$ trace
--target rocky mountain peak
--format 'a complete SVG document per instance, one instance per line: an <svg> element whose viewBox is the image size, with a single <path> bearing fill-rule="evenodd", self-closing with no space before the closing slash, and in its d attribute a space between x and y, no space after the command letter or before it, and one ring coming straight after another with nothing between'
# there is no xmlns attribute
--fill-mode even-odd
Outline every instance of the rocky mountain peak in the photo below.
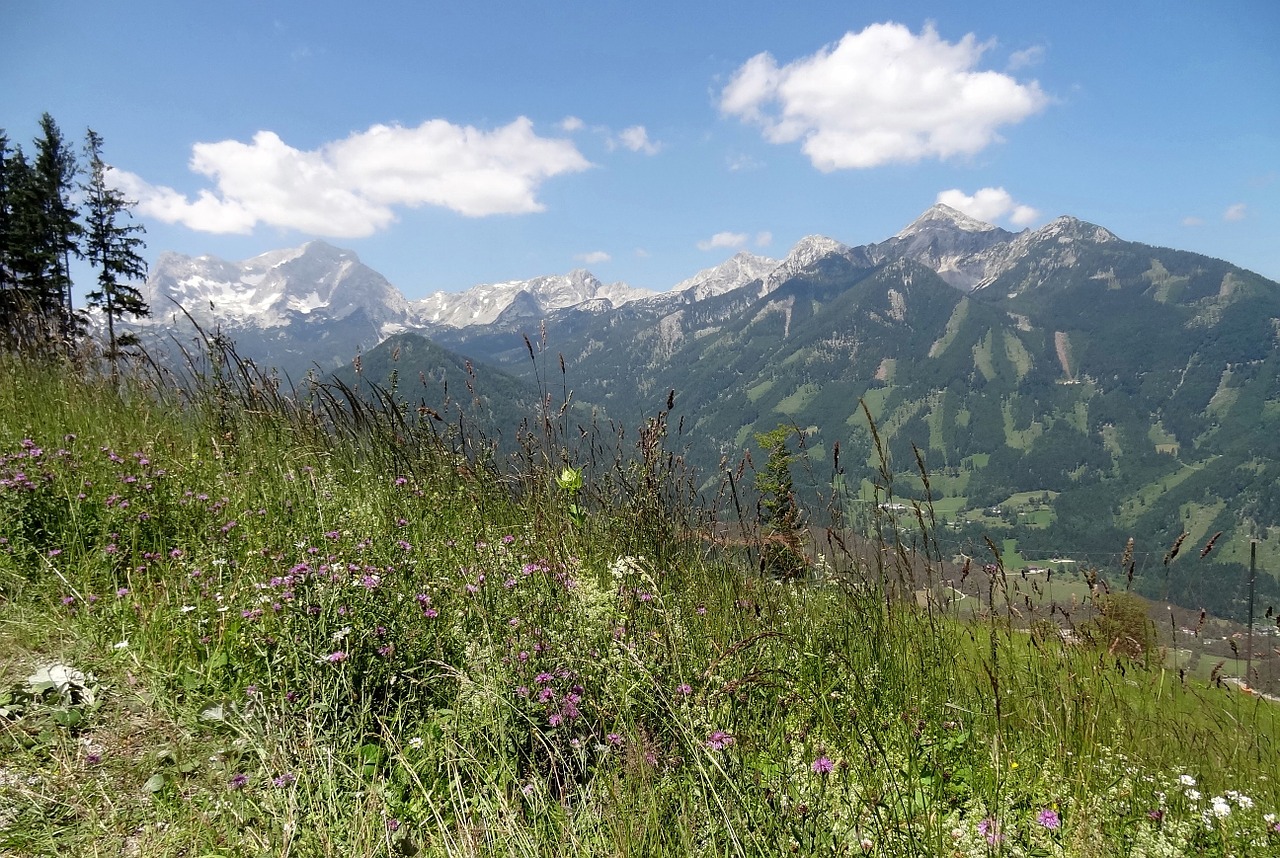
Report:
<svg viewBox="0 0 1280 858"><path fill-rule="evenodd" d="M955 230L970 233L979 233L998 230L996 226L979 220L943 203L936 203L896 234L893 238L904 239L926 232L948 231Z"/></svg>
<svg viewBox="0 0 1280 858"><path fill-rule="evenodd" d="M724 262L711 268L703 269L693 276L675 285L670 292L683 295L692 300L698 300L731 291L755 280L761 279L779 265L778 260L755 255L746 251L740 251Z"/></svg>
<svg viewBox="0 0 1280 858"><path fill-rule="evenodd" d="M1101 243L1120 240L1117 236L1105 228L1078 219L1070 216L1060 216L1032 234L1038 239L1051 239L1063 243L1075 241L1089 241Z"/></svg>
<svg viewBox="0 0 1280 858"><path fill-rule="evenodd" d="M761 296L772 292L783 283L820 259L831 254L845 254L851 250L847 245L822 235L811 235L803 238L793 246L787 257L764 277L760 292Z"/></svg>

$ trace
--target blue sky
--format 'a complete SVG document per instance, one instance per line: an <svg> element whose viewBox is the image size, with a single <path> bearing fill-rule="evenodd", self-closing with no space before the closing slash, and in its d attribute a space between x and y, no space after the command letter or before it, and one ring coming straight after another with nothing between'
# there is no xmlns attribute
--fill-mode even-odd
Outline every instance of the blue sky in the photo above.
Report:
<svg viewBox="0 0 1280 858"><path fill-rule="evenodd" d="M1064 213L1107 227L1123 238L1204 253L1280 278L1280 3L1185 0L1057 3L771 2L269 2L79 2L7 0L0 9L0 127L27 149L45 110L79 143L87 126L101 133L118 182L137 200L151 258L166 250L239 259L318 237L353 251L410 296L587 267L602 279L660 290L743 249L779 258L804 235L822 234L853 245L886 239L940 198L1005 228L1036 227Z"/></svg>

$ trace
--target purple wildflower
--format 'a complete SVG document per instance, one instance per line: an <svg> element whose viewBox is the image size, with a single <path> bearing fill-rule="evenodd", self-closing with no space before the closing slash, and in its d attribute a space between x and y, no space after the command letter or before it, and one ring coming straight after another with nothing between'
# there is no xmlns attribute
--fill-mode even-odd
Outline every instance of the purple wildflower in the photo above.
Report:
<svg viewBox="0 0 1280 858"><path fill-rule="evenodd" d="M735 740L733 736L725 731L721 730L716 730L711 733L706 742L706 746L712 750L722 750L734 744Z"/></svg>
<svg viewBox="0 0 1280 858"><path fill-rule="evenodd" d="M330 663L339 663L347 660L349 656L347 652L339 650L331 653L327 656L325 660Z"/></svg>
<svg viewBox="0 0 1280 858"><path fill-rule="evenodd" d="M1043 827L1047 829L1054 830L1059 828L1061 824L1060 818L1056 811L1050 808L1043 808L1036 817L1038 823Z"/></svg>
<svg viewBox="0 0 1280 858"><path fill-rule="evenodd" d="M990 845L995 845L1002 842L1003 838L998 821L992 817L988 817L979 822L977 827L978 833L984 837Z"/></svg>
<svg viewBox="0 0 1280 858"><path fill-rule="evenodd" d="M816 774L825 775L831 773L834 768L833 761L825 755L821 755L811 763L811 770Z"/></svg>
<svg viewBox="0 0 1280 858"><path fill-rule="evenodd" d="M248 784L249 780L248 776L243 773L238 773L229 780L229 787L233 790L238 790L242 789Z"/></svg>

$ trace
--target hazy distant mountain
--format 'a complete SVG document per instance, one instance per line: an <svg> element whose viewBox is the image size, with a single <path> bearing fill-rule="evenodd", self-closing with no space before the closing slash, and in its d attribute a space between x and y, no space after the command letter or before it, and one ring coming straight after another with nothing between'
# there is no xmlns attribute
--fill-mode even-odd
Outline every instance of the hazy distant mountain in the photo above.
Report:
<svg viewBox="0 0 1280 858"><path fill-rule="evenodd" d="M319 314L336 321L360 312L386 336L410 320L410 307L403 295L382 276L361 263L354 253L315 240L295 249L274 251L234 264L210 256L190 257L172 253L162 254L153 267L142 291L158 322L182 307L202 324L248 326L262 328L285 327L308 315Z"/></svg>
<svg viewBox="0 0 1280 858"><path fill-rule="evenodd" d="M651 291L633 288L622 283L603 284L588 271L579 268L565 275L553 275L500 283L479 285L460 293L437 292L427 298L413 303L413 313L421 325L444 325L460 327L491 324L518 299L525 305L526 311L540 315L552 310L561 309L604 299L610 308L652 296Z"/></svg>

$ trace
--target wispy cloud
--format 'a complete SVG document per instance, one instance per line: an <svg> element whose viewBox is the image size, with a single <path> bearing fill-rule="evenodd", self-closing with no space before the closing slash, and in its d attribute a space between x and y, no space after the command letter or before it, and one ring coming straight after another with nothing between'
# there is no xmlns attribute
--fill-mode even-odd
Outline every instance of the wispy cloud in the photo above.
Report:
<svg viewBox="0 0 1280 858"><path fill-rule="evenodd" d="M766 247L772 244L773 238L772 233L768 231L760 231L755 237L755 245L760 248Z"/></svg>
<svg viewBox="0 0 1280 858"><path fill-rule="evenodd" d="M727 157L727 167L732 172L755 170L764 166L763 162L747 154L734 154Z"/></svg>
<svg viewBox="0 0 1280 858"><path fill-rule="evenodd" d="M1223 214L1223 219L1229 222L1237 222L1243 220L1247 217L1247 206L1243 203L1235 203L1228 207Z"/></svg>
<svg viewBox="0 0 1280 858"><path fill-rule="evenodd" d="M560 129L566 133L572 133L580 130L584 128L585 124L581 118L572 115L564 118L559 124Z"/></svg>
<svg viewBox="0 0 1280 858"><path fill-rule="evenodd" d="M612 258L608 252L598 250L590 252L579 254L574 257L576 260L588 265L609 262Z"/></svg>
<svg viewBox="0 0 1280 858"><path fill-rule="evenodd" d="M1010 56L1006 66L1007 71L1015 71L1034 66L1039 65L1044 58L1045 50L1043 46L1037 45L1025 49L1013 52Z"/></svg>
<svg viewBox="0 0 1280 858"><path fill-rule="evenodd" d="M1181 224L1187 227L1198 227L1203 225L1205 221L1201 218L1196 216L1187 216L1182 219Z"/></svg>
<svg viewBox="0 0 1280 858"><path fill-rule="evenodd" d="M118 186L138 202L138 213L205 232L248 233L260 224L333 237L357 237L371 234L394 222L396 207L440 206L470 217L544 211L535 194L547 178L588 169L591 165L571 141L537 136L530 120L522 116L505 126L486 130L435 119L412 128L380 124L310 151L293 148L272 131L259 131L249 144L234 140L194 144L189 167L212 181L213 187L200 189L193 199L169 187L152 185L136 174L113 170Z"/></svg>
<svg viewBox="0 0 1280 858"><path fill-rule="evenodd" d="M721 94L721 111L762 127L766 140L779 144L802 141L802 148L817 169L827 171L975 154L999 139L998 127L1023 120L1044 108L1049 100L1036 81L1022 83L1008 75L976 68L990 43L979 43L973 33L949 44L929 25L918 35L898 23L874 24L810 55L781 66L769 52L758 54L741 66Z"/></svg>
<svg viewBox="0 0 1280 858"><path fill-rule="evenodd" d="M1035 208L1019 203L1002 187L980 189L970 196L959 189L950 189L940 192L937 196L936 202L947 205L986 223L996 223L1003 220L1015 226L1026 227L1040 219L1040 212Z"/></svg>

